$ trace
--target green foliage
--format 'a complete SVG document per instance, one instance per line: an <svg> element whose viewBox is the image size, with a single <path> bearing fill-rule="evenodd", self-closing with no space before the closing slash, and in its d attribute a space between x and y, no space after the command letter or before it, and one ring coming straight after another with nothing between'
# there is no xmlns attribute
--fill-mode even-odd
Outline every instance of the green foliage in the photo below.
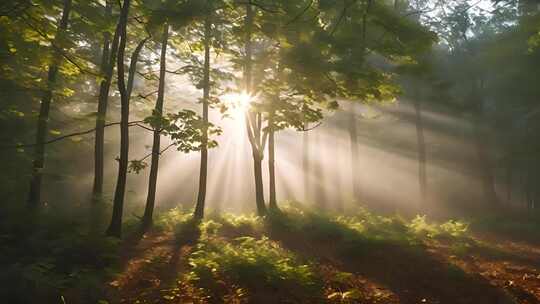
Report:
<svg viewBox="0 0 540 304"><path fill-rule="evenodd" d="M275 242L265 237L258 239L251 237L239 237L228 242L215 238L209 238L197 244L197 250L192 253L188 261L192 268L187 278L199 286L207 286L213 282L222 279L230 280L234 284L252 291L262 288L270 290L278 290L286 295L290 289L296 289L294 293L307 293L314 292L318 289L319 283L311 266L302 262L297 256L281 247Z"/></svg>
<svg viewBox="0 0 540 304"><path fill-rule="evenodd" d="M230 213L226 213L221 216L222 219L227 223L231 225L236 227L247 226L255 226L260 223L261 219L262 218L253 214L234 215Z"/></svg>
<svg viewBox="0 0 540 304"><path fill-rule="evenodd" d="M75 289L90 301L97 300L104 297L103 293L99 292L102 281L115 272L118 256L119 240L88 232L88 228L82 221L67 217L63 212L52 211L48 213L29 215L19 214L10 220L4 220L0 225L0 266L4 269L0 275L1 297L8 302L18 303L18 301L33 302L37 298L45 302L57 302L67 289Z"/></svg>
<svg viewBox="0 0 540 304"><path fill-rule="evenodd" d="M130 159L129 164L128 172L132 172L138 174L149 166L148 165L144 160L131 160Z"/></svg>
<svg viewBox="0 0 540 304"><path fill-rule="evenodd" d="M442 224L428 223L425 215L421 216L417 215L407 226L413 234L423 237L434 238L446 237L457 238L461 238L465 236L468 230L469 224L461 221L450 220Z"/></svg>
<svg viewBox="0 0 540 304"><path fill-rule="evenodd" d="M180 223L184 223L190 220L192 216L191 212L183 210L179 207L174 208L169 210L165 212L161 212L157 214L153 222L154 228L155 229L166 231L173 231Z"/></svg>
<svg viewBox="0 0 540 304"><path fill-rule="evenodd" d="M154 110L152 115L145 118L143 122L151 126L156 131L171 138L172 142L171 146L175 146L177 150L186 153L194 151L198 151L204 146L211 149L218 146L218 142L211 137L222 135L222 129L209 122L205 123L199 114L193 111L186 109L173 114L170 113L164 116ZM130 160L128 170L137 174L148 167L146 160L150 155L138 160ZM208 138L203 137L205 129L207 132ZM167 148L159 152L163 153Z"/></svg>
<svg viewBox="0 0 540 304"><path fill-rule="evenodd" d="M525 214L512 214L496 215L498 214L490 215L471 222L471 230L483 233L490 233L506 237L517 240L521 240L536 243L540 243L540 213L532 211Z"/></svg>
<svg viewBox="0 0 540 304"><path fill-rule="evenodd" d="M165 117L154 111L152 115L145 118L144 122L150 125L155 130L157 130L170 137L178 150L186 153L200 150L203 144L207 145L208 148L213 148L217 146L217 140L209 139L207 143L203 142L203 131L207 130L209 138L213 136L218 136L222 133L222 129L210 123L205 123L202 119L196 112L189 110L183 110L173 114L169 114Z"/></svg>

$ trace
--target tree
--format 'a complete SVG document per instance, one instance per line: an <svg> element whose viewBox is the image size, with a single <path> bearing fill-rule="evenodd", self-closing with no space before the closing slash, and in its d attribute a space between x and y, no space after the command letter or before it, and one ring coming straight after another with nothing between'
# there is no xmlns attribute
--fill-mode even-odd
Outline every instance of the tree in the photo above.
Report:
<svg viewBox="0 0 540 304"><path fill-rule="evenodd" d="M215 141L208 141L208 133L215 134L222 132L208 123L208 99L206 99L206 110L202 120L190 111L182 111L175 115L167 117L163 114L163 108L166 82L165 78L166 72L167 46L169 38L169 23L178 29L181 29L190 23L204 12L208 12L205 6L198 1L179 1L172 0L164 3L158 9L154 9L149 22L154 25L161 26L163 32L161 42L160 71L156 105L151 117L146 120L154 127L148 194L143 219L143 227L147 228L151 225L155 201L159 163L159 158L161 153L160 140L162 134L168 134L175 140L173 144L178 146L178 150L186 152L198 150L207 151L208 145L215 146ZM209 61L205 61L205 77L207 86L209 85ZM202 207L204 209L204 197L200 197L203 201ZM205 96L208 97L209 91L205 91ZM180 127L174 123L179 121ZM209 53L204 57L209 59ZM196 217L199 215L196 210ZM202 208L200 215L202 218Z"/></svg>
<svg viewBox="0 0 540 304"><path fill-rule="evenodd" d="M485 89L486 75L482 67L482 58L480 51L483 39L489 36L498 29L492 28L487 16L482 12L473 11L474 6L470 5L467 1L459 1L442 8L444 13L435 24L435 29L439 32L443 45L448 48L448 56L454 63L452 79L454 88L458 88L466 94L455 94L455 98L459 100L472 116L472 122L474 138L474 146L477 159L475 173L482 186L485 204L498 205L499 201L495 189L495 181L491 157L488 146L487 120L485 115L486 97L487 92Z"/></svg>
<svg viewBox="0 0 540 304"><path fill-rule="evenodd" d="M121 11L118 23L120 40L119 44L117 65L118 81L118 89L120 93L121 104L120 147L120 152L118 174L113 203L113 211L111 221L106 233L110 236L121 237L122 225L122 219L124 200L128 166L129 146L129 97L125 81L124 68L124 56L126 48L127 33L126 32L130 4L130 0L124 0Z"/></svg>
<svg viewBox="0 0 540 304"><path fill-rule="evenodd" d="M111 42L110 32L106 29L103 34L103 41L102 60L100 68L103 78L100 83L98 102L98 106L96 116L96 126L94 150L94 171L93 194L95 201L99 200L103 192L104 158L104 135L108 102L109 92L112 80L118 46L120 38L120 27L117 25ZM105 18L110 19L112 12L112 5L110 0L106 0Z"/></svg>
<svg viewBox="0 0 540 304"><path fill-rule="evenodd" d="M414 65L415 63L411 56L427 51L435 39L435 35L426 28L400 14L395 8L402 6L395 3L393 7L386 4L374 1L320 2L318 7L320 22L325 25L314 38L317 43L311 42L320 53L311 52L316 55L313 62L306 63L307 59L303 57L304 65L317 67L310 70L309 75L322 75L323 82L317 83L319 95L316 99L331 97L349 100L356 102L369 103L393 100L400 92L396 82L397 68L403 65ZM357 141L356 118L353 105L350 112L349 128L351 143L351 154L353 191L356 199L360 197L357 161Z"/></svg>
<svg viewBox="0 0 540 304"><path fill-rule="evenodd" d="M159 163L161 130L155 129L153 133L152 155L151 160L148 194L143 219L143 226L147 227L151 225L154 206L157 182L158 165ZM161 41L161 46L160 69L159 76L158 95L154 111L154 115L162 116L163 111L163 107L165 91L166 60L167 46L169 34L169 26L166 22L163 26L163 31Z"/></svg>
<svg viewBox="0 0 540 304"><path fill-rule="evenodd" d="M248 139L251 145L254 169L255 187L256 201L257 211L259 215L266 215L266 208L264 196L264 189L262 171L262 161L264 157L264 151L267 137L267 133L263 131L262 113L256 113L249 111L246 115L246 124ZM246 3L245 30L245 43L244 82L244 89L246 94L251 95L253 94L252 71L252 52L253 54L252 38L254 22L254 9L251 3Z"/></svg>
<svg viewBox="0 0 540 304"><path fill-rule="evenodd" d="M212 12L209 11L204 21L204 36L203 40L204 48L204 56L203 79L202 83L203 91L203 97L202 101L203 109L203 122L208 125L208 116L210 93L210 52L211 42ZM199 179L199 189L196 206L195 205L194 217L198 219L202 219L204 215L207 182L208 166L208 131L206 125L202 131L203 135L201 149L201 157Z"/></svg>
<svg viewBox="0 0 540 304"><path fill-rule="evenodd" d="M48 129L48 124L51 102L57 79L59 66L62 60L61 52L63 52L61 45L62 40L65 39L65 33L68 27L69 17L72 4L72 0L64 0L62 12L62 16L59 23L57 32L53 41L54 53L51 63L48 67L48 72L46 82L46 87L43 92L38 120L36 139L36 146L34 156L32 174L28 199L28 205L31 207L37 207L40 203L42 176L45 159L45 140Z"/></svg>

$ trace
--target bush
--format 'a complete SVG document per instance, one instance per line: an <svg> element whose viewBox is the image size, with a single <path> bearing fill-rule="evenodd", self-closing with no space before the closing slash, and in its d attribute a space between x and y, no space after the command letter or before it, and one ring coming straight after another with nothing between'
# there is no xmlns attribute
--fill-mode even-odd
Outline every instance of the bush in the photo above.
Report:
<svg viewBox="0 0 540 304"><path fill-rule="evenodd" d="M317 294L320 285L310 264L304 263L295 255L279 246L279 244L264 237L258 239L251 237L240 237L227 242L222 239L214 238L208 238L197 245L197 250L192 253L188 261L193 270L188 274L188 279L203 288L216 289L216 282L223 280L251 291L264 289L270 292L278 292L283 293L285 298L290 297L293 290L295 295L302 294L306 295Z"/></svg>
<svg viewBox="0 0 540 304"><path fill-rule="evenodd" d="M425 215L421 216L417 215L407 226L412 234L420 237L435 238L464 238L468 230L469 224L461 221L450 220L442 224L428 223Z"/></svg>

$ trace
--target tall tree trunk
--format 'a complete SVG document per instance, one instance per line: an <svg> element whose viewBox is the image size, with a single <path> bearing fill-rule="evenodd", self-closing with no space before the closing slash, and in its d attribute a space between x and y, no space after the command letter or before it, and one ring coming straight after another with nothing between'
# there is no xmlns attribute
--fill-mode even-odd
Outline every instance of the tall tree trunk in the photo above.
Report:
<svg viewBox="0 0 540 304"><path fill-rule="evenodd" d="M475 141L476 153L478 158L479 172L479 178L480 177L486 202L497 205L498 201L494 185L494 179L489 162L489 158L488 154L486 150L486 144L485 135L482 129L482 125L481 118L477 115L473 124L475 136Z"/></svg>
<svg viewBox="0 0 540 304"><path fill-rule="evenodd" d="M203 98L202 102L203 106L203 121L204 123L202 141L199 180L199 190L194 215L195 219L202 219L204 216L207 182L208 158L208 130L207 126L208 122L208 114L210 91L210 63L211 23L210 16L206 16L204 27L205 28L204 35L204 47L205 51L204 55L203 86Z"/></svg>
<svg viewBox="0 0 540 304"><path fill-rule="evenodd" d="M514 163L511 155L509 154L507 157L507 166L506 170L507 186L507 203L510 205L512 202L512 195L514 175L514 166L513 168Z"/></svg>
<svg viewBox="0 0 540 304"><path fill-rule="evenodd" d="M269 208L273 210L277 210L278 208L277 204L276 191L275 163L275 141L274 120L273 113L271 113L269 119L269 126L268 151L269 157L268 161L269 173Z"/></svg>
<svg viewBox="0 0 540 304"><path fill-rule="evenodd" d="M262 162L263 158L261 157L259 153L253 152L254 168L254 175L255 181L256 199L257 211L260 216L266 214L266 208L264 200L264 195L263 190L264 188L262 174Z"/></svg>
<svg viewBox="0 0 540 304"><path fill-rule="evenodd" d="M36 139L36 146L34 154L33 166L28 201L28 205L32 208L36 207L40 204L41 196L42 177L45 159L45 140L48 129L48 125L50 106L60 64L61 64L61 49L54 52L52 61L48 68L47 85L43 92L38 119ZM67 29L72 4L72 0L64 0L62 15L54 41L55 47L62 48L58 44L61 40Z"/></svg>
<svg viewBox="0 0 540 304"><path fill-rule="evenodd" d="M361 195L359 187L360 183L358 173L359 175L358 164L358 138L357 129L356 112L354 104L351 104L351 109L349 115L349 124L348 128L350 141L350 148L351 154L350 154L352 187L353 193L353 199L356 203L361 201Z"/></svg>
<svg viewBox="0 0 540 304"><path fill-rule="evenodd" d="M328 206L326 201L327 199L325 183L326 185L326 177L324 168L326 156L325 150L323 148L322 139L323 137L319 128L314 135L315 139L315 143L317 159L313 164L313 175L317 180L317 187L315 188L316 196L315 203L317 207L321 210L326 210Z"/></svg>
<svg viewBox="0 0 540 304"><path fill-rule="evenodd" d="M358 149L358 137L356 115L356 108L354 102L351 106L349 121L349 133L351 149L351 172L353 196L353 200L358 203L362 201L364 197L361 197L360 182L358 172L359 174L358 157L359 152ZM362 16L362 28L361 37L363 46L362 51L364 62L367 55L366 41L367 29L367 23L368 15L371 9L372 5L372 0L367 0L369 1L364 2L364 12Z"/></svg>
<svg viewBox="0 0 540 304"><path fill-rule="evenodd" d="M332 201L334 202L333 207L338 212L344 212L345 208L343 193L343 186L342 179L343 170L346 166L343 162L343 158L342 156L344 152L342 142L342 130L343 126L341 124L341 111L338 111L336 116L337 120L332 131L331 135L334 142L334 149L331 153L339 157L333 157L332 160L334 171L332 178L333 182L332 193Z"/></svg>
<svg viewBox="0 0 540 304"><path fill-rule="evenodd" d="M307 203L310 199L310 173L309 148L309 135L308 131L304 131L302 137L302 145L303 149L302 156L302 165L303 179L304 203ZM308 129L308 125L306 124L304 129Z"/></svg>
<svg viewBox="0 0 540 304"><path fill-rule="evenodd" d="M124 71L124 60L127 36L126 32L128 15L129 12L130 0L124 0L119 20L120 36L120 42L118 52L117 68L118 78L118 87L120 94L121 103L120 140L120 155L117 182L114 196L112 217L111 222L107 230L106 234L110 236L121 237L122 220L124 200L127 177L129 146L129 97L126 86Z"/></svg>
<svg viewBox="0 0 540 304"><path fill-rule="evenodd" d="M262 117L260 113L250 113L252 112L246 114L246 126L248 130L248 136L252 149L254 169L254 174L257 212L261 216L266 214L266 207L264 199L264 188L262 174L262 162L264 154L265 137L261 135L262 125ZM246 3L246 12L245 25L246 29L245 50L246 55L245 60L244 76L245 82L245 90L247 94L252 94L252 41L253 19L254 15L252 5L251 3Z"/></svg>
<svg viewBox="0 0 540 304"><path fill-rule="evenodd" d="M483 84L482 79L478 86L477 81L473 81L473 102L475 102L475 108L473 111L473 126L475 138L475 145L478 162L479 177L481 181L485 199L490 205L498 205L499 203L496 193L493 174L491 170L491 166L489 162L489 156L486 150L486 135L484 131L483 104L481 94L482 94Z"/></svg>
<svg viewBox="0 0 540 304"><path fill-rule="evenodd" d="M101 72L104 78L101 82L98 100L98 106L96 120L95 142L94 149L94 173L93 194L94 202L100 201L103 192L104 172L104 137L108 99L116 57L116 53L118 48L120 27L117 25L112 42L110 46L110 32L104 32L104 42L102 55ZM107 0L106 3L106 16L110 17L112 13L112 8L111 1Z"/></svg>
<svg viewBox="0 0 540 304"><path fill-rule="evenodd" d="M160 144L161 130L154 130L153 135L153 141L150 172L147 198L143 220L143 227L149 227L152 223L153 213L155 201L160 152ZM164 95L165 87L166 63L166 54L167 48L169 27L167 23L163 27L162 42L160 64L160 72L158 90L158 94L154 111L154 115L162 116L163 114Z"/></svg>
<svg viewBox="0 0 540 304"><path fill-rule="evenodd" d="M420 204L421 208L425 208L427 192L427 183L426 160L425 142L424 133L423 122L422 118L420 100L415 100L413 101L415 112L415 120L417 139L418 161L418 176L420 195Z"/></svg>

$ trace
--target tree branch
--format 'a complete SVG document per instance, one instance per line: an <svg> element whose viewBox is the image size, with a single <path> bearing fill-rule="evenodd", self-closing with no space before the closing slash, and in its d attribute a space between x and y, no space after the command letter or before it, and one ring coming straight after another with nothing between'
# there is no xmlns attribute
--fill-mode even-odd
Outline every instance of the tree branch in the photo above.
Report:
<svg viewBox="0 0 540 304"><path fill-rule="evenodd" d="M303 128L298 130L298 131L303 132L311 131L312 130L322 125L322 121L320 122L314 126L310 128L307 128L303 127Z"/></svg>
<svg viewBox="0 0 540 304"><path fill-rule="evenodd" d="M95 128L87 130L73 133L72 133L61 136L44 142L44 144L49 144L57 142L71 137L83 135L88 134L93 132L97 129ZM21 148L28 147L32 147L38 145L35 143L31 143L33 144L27 144L5 145L0 145L0 150L6 149ZM129 122L129 126L138 126L147 129L147 128L140 125L143 121L132 121L134 122ZM104 125L104 127L115 126L113 125L118 125L121 123L119 122L115 122L113 123L109 123Z"/></svg>

